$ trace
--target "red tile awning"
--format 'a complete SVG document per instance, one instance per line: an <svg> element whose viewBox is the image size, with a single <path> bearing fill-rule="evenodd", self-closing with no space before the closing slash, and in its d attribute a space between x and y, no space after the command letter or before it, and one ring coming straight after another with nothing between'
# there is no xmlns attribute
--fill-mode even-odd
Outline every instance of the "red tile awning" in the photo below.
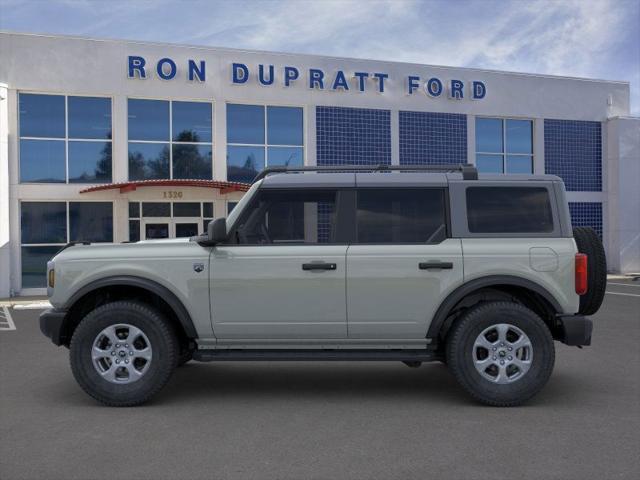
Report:
<svg viewBox="0 0 640 480"><path fill-rule="evenodd" d="M235 192L245 192L250 188L250 184L235 182L231 182L211 180L185 179L166 180L144 180L116 183L97 185L83 189L78 193L87 193L107 190L118 189L123 193L134 191L138 188L145 187L189 187L212 188L219 190L221 194L225 194Z"/></svg>

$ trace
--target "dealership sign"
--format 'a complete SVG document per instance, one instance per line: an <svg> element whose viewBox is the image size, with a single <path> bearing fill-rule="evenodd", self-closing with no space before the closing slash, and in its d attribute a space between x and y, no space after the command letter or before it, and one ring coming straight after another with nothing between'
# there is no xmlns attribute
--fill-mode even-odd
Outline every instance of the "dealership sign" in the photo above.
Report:
<svg viewBox="0 0 640 480"><path fill-rule="evenodd" d="M287 88L297 84L305 85L308 89L339 91L376 92L384 94L389 74L382 72L345 71L339 70L330 72L317 68L302 69L292 66L277 67L267 64L258 64L255 68L243 63L232 62L229 69L229 78L232 84L245 86L253 77L262 86L270 86L279 85ZM457 79L442 79L434 76L422 77L415 75L408 75L402 79L406 95L413 95L419 92L433 98L444 96L458 100L466 99L479 100L484 98L487 92L485 84L480 81L464 81ZM128 77L132 79L144 79L155 76L163 80L174 80L177 76L180 68L172 58L162 58L154 64L149 65L143 56L128 56ZM206 82L206 64L204 60L197 61L189 59L185 67L186 77L189 81Z"/></svg>

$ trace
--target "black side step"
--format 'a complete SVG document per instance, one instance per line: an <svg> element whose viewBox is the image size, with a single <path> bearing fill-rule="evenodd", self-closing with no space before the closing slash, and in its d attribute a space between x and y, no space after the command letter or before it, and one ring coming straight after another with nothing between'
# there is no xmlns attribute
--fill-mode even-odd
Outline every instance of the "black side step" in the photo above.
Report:
<svg viewBox="0 0 640 480"><path fill-rule="evenodd" d="M414 362L426 362L440 360L435 352L426 350L378 350L334 349L330 350L324 349L292 350L265 349L261 350L235 349L213 349L209 350L196 350L193 354L193 360L206 362L213 361L391 361Z"/></svg>

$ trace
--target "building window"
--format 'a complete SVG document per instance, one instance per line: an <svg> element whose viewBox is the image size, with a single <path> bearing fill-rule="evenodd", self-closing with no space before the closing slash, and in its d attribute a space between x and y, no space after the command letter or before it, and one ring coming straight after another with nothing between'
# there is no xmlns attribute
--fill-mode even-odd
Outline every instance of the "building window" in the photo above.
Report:
<svg viewBox="0 0 640 480"><path fill-rule="evenodd" d="M375 165L391 163L391 126L389 110L317 106L316 111L317 164L330 166L341 165Z"/></svg>
<svg viewBox="0 0 640 480"><path fill-rule="evenodd" d="M457 164L467 163L467 115L461 114L427 112L399 111L399 160L401 165Z"/></svg>
<svg viewBox="0 0 640 480"><path fill-rule="evenodd" d="M112 181L112 146L111 99L103 97L86 97L19 93L20 158L20 183L107 183Z"/></svg>
<svg viewBox="0 0 640 480"><path fill-rule="evenodd" d="M227 104L227 180L232 181L250 183L261 170L268 166L303 166L304 160L303 108L299 107L265 106L259 105Z"/></svg>
<svg viewBox="0 0 640 480"><path fill-rule="evenodd" d="M136 242L142 239L175 238L190 237L206 231L208 223L213 219L214 204L211 202L129 202L129 242Z"/></svg>
<svg viewBox="0 0 640 480"><path fill-rule="evenodd" d="M189 102L139 99L128 99L128 148L129 180L166 179L213 179L212 142L212 104L208 102Z"/></svg>
<svg viewBox="0 0 640 480"><path fill-rule="evenodd" d="M490 118L477 117L476 122L476 165L479 171L485 173L529 174L533 172L533 120Z"/></svg>
<svg viewBox="0 0 640 480"><path fill-rule="evenodd" d="M21 252L22 274L22 288L46 288L46 263L69 241L113 242L113 204L109 202L21 202Z"/></svg>
<svg viewBox="0 0 640 480"><path fill-rule="evenodd" d="M600 122L544 119L545 173L561 176L568 191L602 191L602 135Z"/></svg>

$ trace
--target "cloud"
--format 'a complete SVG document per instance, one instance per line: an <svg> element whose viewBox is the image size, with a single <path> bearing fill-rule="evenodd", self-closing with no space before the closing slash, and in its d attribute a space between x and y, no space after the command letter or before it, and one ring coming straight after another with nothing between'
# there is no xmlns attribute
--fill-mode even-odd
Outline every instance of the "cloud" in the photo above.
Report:
<svg viewBox="0 0 640 480"><path fill-rule="evenodd" d="M46 2L23 0L0 0L0 27L5 29L159 41L240 48L400 61L632 81L633 112L640 113L640 0L518 0L510 2L495 0L435 0L423 1L409 0L239 1L131 1L113 0L109 2L74 1Z"/></svg>

